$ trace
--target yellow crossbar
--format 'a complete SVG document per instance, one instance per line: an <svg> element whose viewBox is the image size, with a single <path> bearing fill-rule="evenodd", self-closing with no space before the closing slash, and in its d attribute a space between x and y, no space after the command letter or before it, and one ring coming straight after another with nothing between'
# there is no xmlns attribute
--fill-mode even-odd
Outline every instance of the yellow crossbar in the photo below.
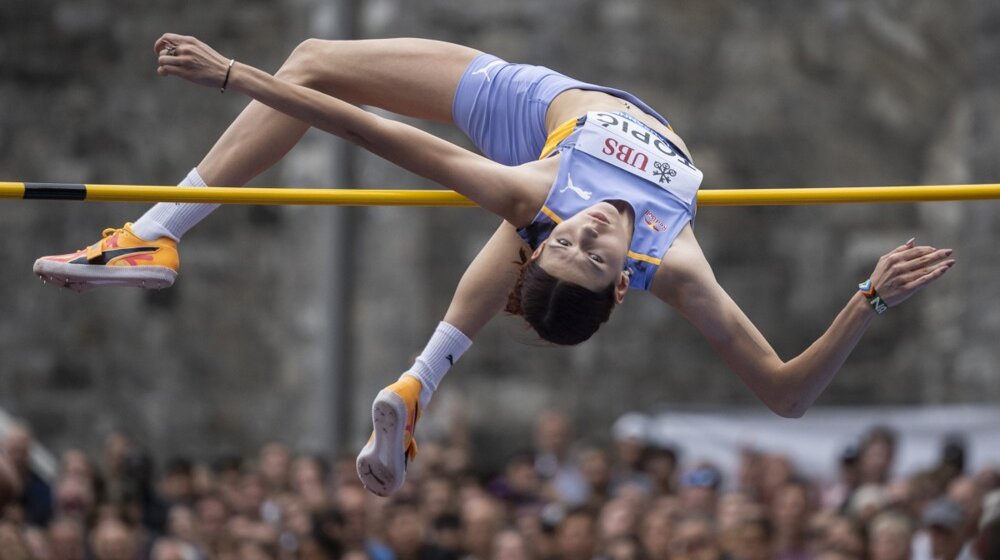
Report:
<svg viewBox="0 0 1000 560"><path fill-rule="evenodd" d="M385 190L221 187L193 187L0 182L0 199L31 199L121 202L186 202L263 205L417 206L456 207L475 206L472 201L453 191L441 190ZM1000 199L1000 184L966 184L960 185L892 186L812 188L721 189L700 190L698 194L698 206L796 205L819 204L908 202Z"/></svg>

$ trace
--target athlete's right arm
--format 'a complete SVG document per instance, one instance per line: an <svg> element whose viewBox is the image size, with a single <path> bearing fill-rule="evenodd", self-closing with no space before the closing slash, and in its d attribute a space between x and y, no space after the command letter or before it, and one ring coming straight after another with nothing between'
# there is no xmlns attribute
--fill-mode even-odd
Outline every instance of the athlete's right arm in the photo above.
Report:
<svg viewBox="0 0 1000 560"><path fill-rule="evenodd" d="M251 66L239 63L233 64L197 38L168 34L156 44L169 40L176 50L174 54L163 54L158 58L160 75L174 75L203 86L217 87L226 82L229 89L239 91L276 110L352 142L405 169L464 195L487 210L516 224L527 224L542 204L551 182L551 176L531 165L515 167L505 166L412 126L378 116L346 102L318 91L282 80Z"/></svg>
<svg viewBox="0 0 1000 560"><path fill-rule="evenodd" d="M520 268L520 252L529 250L510 223L504 221L464 273L458 285L444 320L458 329L472 340L489 320L504 309L508 295L516 282Z"/></svg>

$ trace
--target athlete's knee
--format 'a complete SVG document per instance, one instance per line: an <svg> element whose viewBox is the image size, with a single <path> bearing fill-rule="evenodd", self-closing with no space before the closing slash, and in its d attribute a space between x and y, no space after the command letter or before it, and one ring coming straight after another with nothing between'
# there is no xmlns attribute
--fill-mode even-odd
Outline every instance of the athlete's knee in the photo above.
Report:
<svg viewBox="0 0 1000 560"><path fill-rule="evenodd" d="M329 65L335 64L331 57L331 52L334 48L335 41L324 40L311 38L302 42L295 48L277 73L278 76L285 80L309 87L313 87L320 83L330 72Z"/></svg>

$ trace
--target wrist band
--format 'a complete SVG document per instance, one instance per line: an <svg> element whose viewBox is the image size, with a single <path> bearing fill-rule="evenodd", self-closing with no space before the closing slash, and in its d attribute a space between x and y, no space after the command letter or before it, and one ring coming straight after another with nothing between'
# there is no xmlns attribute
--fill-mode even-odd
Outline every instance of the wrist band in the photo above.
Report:
<svg viewBox="0 0 1000 560"><path fill-rule="evenodd" d="M888 309L888 306L877 292L871 280L869 279L857 285L859 290L878 315L885 313Z"/></svg>
<svg viewBox="0 0 1000 560"><path fill-rule="evenodd" d="M234 58L229 61L229 62L223 83L220 89L220 93L224 93L226 89L232 68L235 62Z"/></svg>

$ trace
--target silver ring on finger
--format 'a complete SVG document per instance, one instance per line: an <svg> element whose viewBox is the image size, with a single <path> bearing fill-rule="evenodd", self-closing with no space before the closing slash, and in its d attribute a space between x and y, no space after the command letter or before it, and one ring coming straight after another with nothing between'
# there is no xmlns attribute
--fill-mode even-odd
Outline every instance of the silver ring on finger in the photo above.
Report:
<svg viewBox="0 0 1000 560"><path fill-rule="evenodd" d="M170 46L166 47L166 55L169 56L176 56L177 54L177 47L173 46Z"/></svg>

